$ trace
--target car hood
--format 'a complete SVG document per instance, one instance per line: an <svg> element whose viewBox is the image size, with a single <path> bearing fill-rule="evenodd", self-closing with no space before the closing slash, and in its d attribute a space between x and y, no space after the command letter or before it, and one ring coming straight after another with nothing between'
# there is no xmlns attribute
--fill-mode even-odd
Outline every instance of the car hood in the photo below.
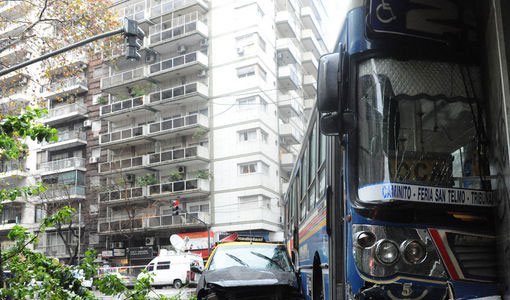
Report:
<svg viewBox="0 0 510 300"><path fill-rule="evenodd" d="M206 284L213 284L224 287L254 286L275 285L287 285L297 287L297 280L296 275L292 272L262 269L252 269L244 267L232 267L223 269L209 271L205 271L202 275Z"/></svg>

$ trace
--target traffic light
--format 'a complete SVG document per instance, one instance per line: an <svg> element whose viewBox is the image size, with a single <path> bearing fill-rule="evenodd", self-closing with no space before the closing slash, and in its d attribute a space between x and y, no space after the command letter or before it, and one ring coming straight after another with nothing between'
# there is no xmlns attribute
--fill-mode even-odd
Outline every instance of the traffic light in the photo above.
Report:
<svg viewBox="0 0 510 300"><path fill-rule="evenodd" d="M179 201L177 200L173 200L172 202L171 215L179 215Z"/></svg>
<svg viewBox="0 0 510 300"><path fill-rule="evenodd" d="M142 57L138 52L142 45L145 34L143 30L139 28L137 21L126 18L124 20L124 30L126 50L125 58L129 60L138 60Z"/></svg>

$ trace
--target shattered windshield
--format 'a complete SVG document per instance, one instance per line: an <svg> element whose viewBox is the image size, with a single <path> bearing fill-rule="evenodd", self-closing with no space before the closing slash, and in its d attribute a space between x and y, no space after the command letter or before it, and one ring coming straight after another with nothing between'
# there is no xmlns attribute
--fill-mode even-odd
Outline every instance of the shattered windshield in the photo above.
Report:
<svg viewBox="0 0 510 300"><path fill-rule="evenodd" d="M481 92L478 69L449 63L413 61L401 61L390 59L370 59L359 64L358 89L359 158L358 180L360 200L374 200L375 195L366 192L366 187L382 183L395 183L446 188L485 190L490 189L488 181L489 170L483 144L484 130L483 119L477 105ZM387 198L399 198L419 200L417 196L424 196L430 200L436 200L434 194L441 191L426 190L424 195L415 195L421 191L404 186L390 186L386 192ZM379 198L385 198L384 185ZM446 195L449 190L441 190ZM471 195L459 195L465 198Z"/></svg>

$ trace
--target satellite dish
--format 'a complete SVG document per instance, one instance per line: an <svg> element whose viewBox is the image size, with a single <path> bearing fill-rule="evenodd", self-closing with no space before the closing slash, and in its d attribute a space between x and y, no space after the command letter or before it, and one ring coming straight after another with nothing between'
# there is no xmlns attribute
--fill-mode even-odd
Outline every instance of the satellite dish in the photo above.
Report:
<svg viewBox="0 0 510 300"><path fill-rule="evenodd" d="M179 236L175 234L174 234L170 236L170 241L173 247L178 251L183 251L185 247L185 241Z"/></svg>

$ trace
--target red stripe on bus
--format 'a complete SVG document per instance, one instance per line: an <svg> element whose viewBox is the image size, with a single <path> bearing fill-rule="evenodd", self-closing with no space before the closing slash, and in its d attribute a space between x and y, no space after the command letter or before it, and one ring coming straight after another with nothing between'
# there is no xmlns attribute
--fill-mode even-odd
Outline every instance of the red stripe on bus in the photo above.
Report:
<svg viewBox="0 0 510 300"><path fill-rule="evenodd" d="M317 224L325 217L326 213L326 211L324 211L324 213L312 221L311 222L311 223L304 228L302 232L300 232L299 236L300 238L308 232L311 228Z"/></svg>
<svg viewBox="0 0 510 300"><path fill-rule="evenodd" d="M441 237L436 229L430 229L430 232L433 239L438 249L453 280L459 280L459 276L454 266L453 262L452 262Z"/></svg>

